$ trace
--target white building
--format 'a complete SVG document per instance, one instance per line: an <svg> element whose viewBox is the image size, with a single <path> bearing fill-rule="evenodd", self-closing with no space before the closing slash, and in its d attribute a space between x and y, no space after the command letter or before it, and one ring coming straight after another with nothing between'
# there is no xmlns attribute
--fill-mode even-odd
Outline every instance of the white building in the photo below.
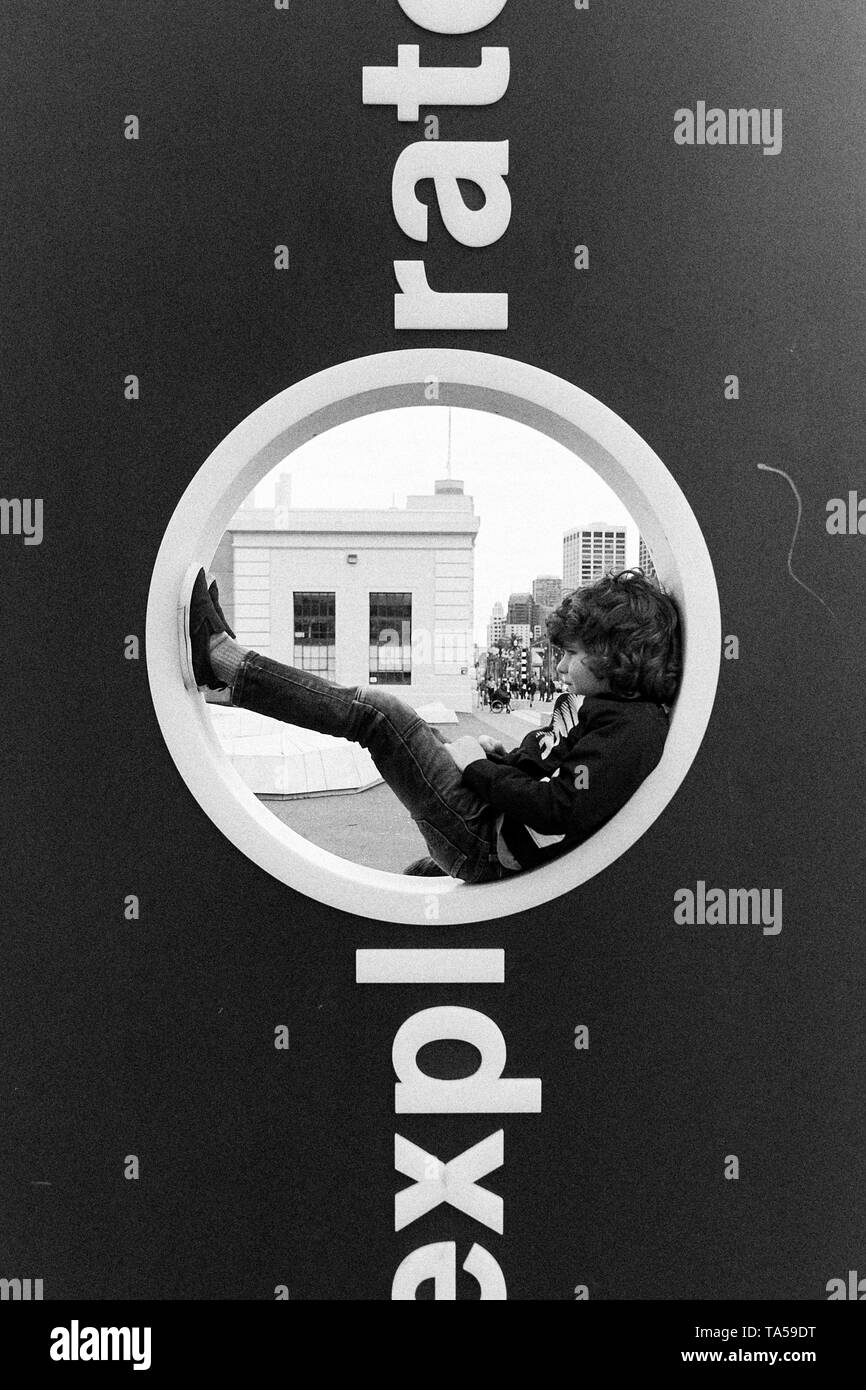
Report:
<svg viewBox="0 0 866 1390"><path fill-rule="evenodd" d="M603 522L591 522L584 526L572 529L565 533L563 539L563 587L565 592L569 592L603 576L607 571L624 569L626 565L626 527Z"/></svg>
<svg viewBox="0 0 866 1390"><path fill-rule="evenodd" d="M474 680L473 606L474 542L480 523L461 481L437 480L433 494L408 496L405 507L379 510L295 509L285 503L289 489L278 490L277 509L243 508L234 517L212 566L239 642L275 659L322 675L344 685L383 685L416 707L437 702L457 711L471 711Z"/></svg>

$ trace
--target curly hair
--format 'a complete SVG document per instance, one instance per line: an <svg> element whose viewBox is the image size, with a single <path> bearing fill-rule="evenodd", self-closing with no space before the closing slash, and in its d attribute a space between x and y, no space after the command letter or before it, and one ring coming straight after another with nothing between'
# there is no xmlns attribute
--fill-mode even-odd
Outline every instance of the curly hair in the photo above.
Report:
<svg viewBox="0 0 866 1390"><path fill-rule="evenodd" d="M672 704L678 689L682 664L682 621L675 602L639 570L633 569L610 574L569 594L546 622L552 644L562 647L576 640L586 649L588 666L598 680L607 680L612 693L634 698L640 697L665 705Z"/></svg>

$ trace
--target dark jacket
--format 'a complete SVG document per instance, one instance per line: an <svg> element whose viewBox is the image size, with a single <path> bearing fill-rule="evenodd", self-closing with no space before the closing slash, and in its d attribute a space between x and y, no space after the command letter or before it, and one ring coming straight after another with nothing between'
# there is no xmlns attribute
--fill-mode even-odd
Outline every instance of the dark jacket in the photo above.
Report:
<svg viewBox="0 0 866 1390"><path fill-rule="evenodd" d="M523 869L533 867L578 845L596 831L624 805L661 759L669 723L664 707L649 701L604 694L584 697L575 726L567 735L557 735L549 729L531 731L517 749L503 757L475 761L465 768L462 780L486 802L504 815L501 832L505 845ZM529 832L530 828L541 836L563 836L556 844L539 845Z"/></svg>

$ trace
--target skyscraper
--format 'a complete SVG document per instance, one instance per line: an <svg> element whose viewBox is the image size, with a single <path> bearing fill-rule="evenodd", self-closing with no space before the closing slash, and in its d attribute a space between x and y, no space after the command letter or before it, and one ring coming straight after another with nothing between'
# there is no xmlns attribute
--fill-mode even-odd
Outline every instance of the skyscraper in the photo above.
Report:
<svg viewBox="0 0 866 1390"><path fill-rule="evenodd" d="M657 573L648 548L642 536L639 538L639 553L638 566L649 579L654 583L659 584Z"/></svg>
<svg viewBox="0 0 866 1390"><path fill-rule="evenodd" d="M533 597L531 593L522 592L509 594L507 617L507 624L522 626L531 624L532 618Z"/></svg>
<svg viewBox="0 0 866 1390"><path fill-rule="evenodd" d="M591 522L584 526L570 530L563 535L563 588L568 592L591 582L609 571L624 569L626 561L626 527L604 522Z"/></svg>
<svg viewBox="0 0 866 1390"><path fill-rule="evenodd" d="M500 602L496 602L493 607L487 630L487 642L488 648L493 648L504 640L505 628L505 614L503 606Z"/></svg>
<svg viewBox="0 0 866 1390"><path fill-rule="evenodd" d="M558 576L543 575L535 578L532 584L532 595L535 605L551 609L556 608L560 603L562 598L563 580Z"/></svg>

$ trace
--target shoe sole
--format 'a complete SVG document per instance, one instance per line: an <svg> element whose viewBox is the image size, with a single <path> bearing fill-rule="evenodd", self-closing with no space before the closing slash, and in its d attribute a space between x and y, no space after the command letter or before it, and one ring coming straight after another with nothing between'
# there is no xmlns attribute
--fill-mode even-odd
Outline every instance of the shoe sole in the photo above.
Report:
<svg viewBox="0 0 866 1390"><path fill-rule="evenodd" d="M201 568L200 564L193 562L186 571L178 600L177 615L179 646L181 671L184 687L192 693L200 693L207 687L199 687L194 676L191 642L189 634L191 598L196 578Z"/></svg>
<svg viewBox="0 0 866 1390"><path fill-rule="evenodd" d="M211 691L209 685L198 685L192 663L192 643L189 638L189 613L192 606L192 592L195 587L197 575L202 566L193 562L186 571L178 600L178 644L181 655L181 673L184 688L198 695L203 695L209 705L229 705L231 701L231 691ZM218 697L229 695L227 700ZM217 698L209 699L212 694Z"/></svg>
<svg viewBox="0 0 866 1390"><path fill-rule="evenodd" d="M191 642L189 633L190 627L191 598L199 571L203 567L192 562L185 573L177 608L177 618L181 673L184 687L191 692L203 695L206 703L227 705L231 705L231 689L227 687L215 690L206 685L198 685L195 678Z"/></svg>

